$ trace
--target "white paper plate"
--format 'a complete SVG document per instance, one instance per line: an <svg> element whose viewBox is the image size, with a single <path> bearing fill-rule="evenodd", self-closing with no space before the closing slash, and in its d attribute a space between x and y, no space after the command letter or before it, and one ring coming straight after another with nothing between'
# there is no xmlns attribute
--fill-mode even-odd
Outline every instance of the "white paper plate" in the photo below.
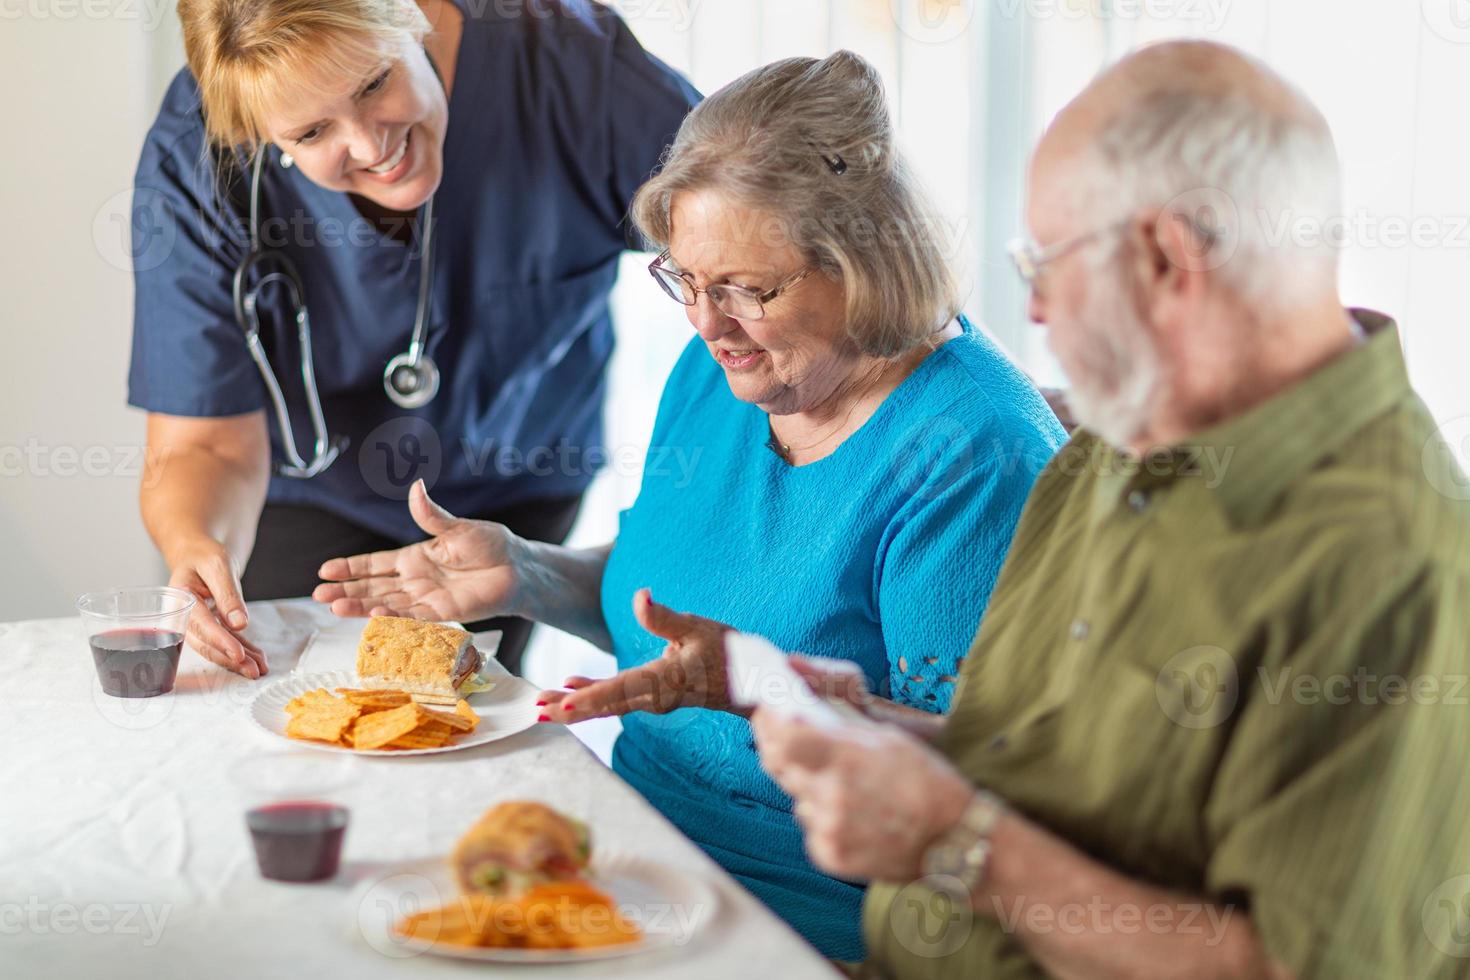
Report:
<svg viewBox="0 0 1470 980"><path fill-rule="evenodd" d="M616 854L594 855L590 882L614 898L620 914L639 925L644 934L638 942L579 949L518 949L470 947L433 943L397 934L392 927L405 916L452 903L460 893L444 858L416 861L389 869L360 886L354 897L358 931L376 951L388 956L405 958L425 954L458 959L505 963L568 963L619 958L665 949L678 949L687 946L714 916L718 899L715 890L699 875L641 857Z"/></svg>
<svg viewBox="0 0 1470 980"><path fill-rule="evenodd" d="M528 682L512 676L492 676L495 686L492 690L471 695L466 699L481 718L474 732L458 735L443 747L405 750L360 750L314 741L290 738L284 733L289 719L284 707L292 698L321 687L331 691L338 687L356 688L361 686L355 671L332 671L290 675L266 687L255 697L248 709L251 719L264 730L287 741L293 746L355 755L396 757L457 751L503 739L533 726L542 710L535 705L536 690Z"/></svg>

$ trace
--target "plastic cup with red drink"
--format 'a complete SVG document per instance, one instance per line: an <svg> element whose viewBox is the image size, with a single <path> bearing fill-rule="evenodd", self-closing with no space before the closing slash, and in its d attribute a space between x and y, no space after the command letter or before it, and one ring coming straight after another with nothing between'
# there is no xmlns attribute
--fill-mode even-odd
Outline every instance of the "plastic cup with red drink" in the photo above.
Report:
<svg viewBox="0 0 1470 980"><path fill-rule="evenodd" d="M345 797L355 781L355 759L305 751L280 751L255 756L240 764L234 776L246 803L245 821L262 877L283 882L311 882L329 880L337 875L349 816Z"/></svg>
<svg viewBox="0 0 1470 980"><path fill-rule="evenodd" d="M197 599L191 592L171 587L134 587L87 593L75 603L85 627L103 693L119 698L147 698L169 693L173 689L188 620Z"/></svg>

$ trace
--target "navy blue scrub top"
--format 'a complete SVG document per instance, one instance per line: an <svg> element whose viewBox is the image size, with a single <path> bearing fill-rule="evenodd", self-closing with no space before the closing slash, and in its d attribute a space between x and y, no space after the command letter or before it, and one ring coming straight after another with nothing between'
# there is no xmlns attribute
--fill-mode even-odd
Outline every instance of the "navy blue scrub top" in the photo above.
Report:
<svg viewBox="0 0 1470 980"><path fill-rule="evenodd" d="M466 17L450 100L442 182L437 193L429 351L443 374L438 398L419 410L400 410L385 395L381 378L387 361L408 348L420 276L418 246L381 235L344 193L324 190L268 152L261 192L261 234L294 262L306 286L318 383L329 429L351 441L334 466L311 480L271 477L268 501L316 506L403 542L422 538L402 503L414 478L424 477L440 502L458 514L483 514L523 500L580 494L603 462L601 410L613 338L608 303L620 253L630 245L627 207L699 95L682 77L642 49L618 15L596 4L538 2L521 5L469 5L485 13ZM129 403L153 412L192 417L228 416L266 408L275 460L284 458L274 411L232 311L233 269L248 250L248 160L227 179L210 160L195 82L186 68L174 79L140 156L133 207L135 308ZM312 430L303 392L298 343L282 289L263 290L262 339L287 398L299 451L310 460Z"/></svg>

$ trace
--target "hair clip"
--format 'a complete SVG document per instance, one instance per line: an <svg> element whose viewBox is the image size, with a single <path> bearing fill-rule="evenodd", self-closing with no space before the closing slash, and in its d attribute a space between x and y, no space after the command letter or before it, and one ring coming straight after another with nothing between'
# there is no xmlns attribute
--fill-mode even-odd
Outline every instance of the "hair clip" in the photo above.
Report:
<svg viewBox="0 0 1470 980"><path fill-rule="evenodd" d="M834 154L828 154L818 150L818 154L833 173L840 176L846 173L847 169L847 164L840 155Z"/></svg>

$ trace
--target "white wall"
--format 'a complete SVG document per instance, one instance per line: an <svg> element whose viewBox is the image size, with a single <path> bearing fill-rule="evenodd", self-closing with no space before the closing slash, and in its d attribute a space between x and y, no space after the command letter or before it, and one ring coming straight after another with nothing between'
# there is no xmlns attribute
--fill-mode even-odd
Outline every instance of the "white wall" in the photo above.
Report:
<svg viewBox="0 0 1470 980"><path fill-rule="evenodd" d="M124 409L131 317L131 282L123 233L129 209L129 184L143 133L155 106L149 90L152 17L138 0L6 0L0 4L0 91L6 92L6 148L0 170L0 211L6 227L0 238L0 341L5 345L6 377L0 387L0 621L67 614L76 595L91 588L162 581L163 570L141 528L136 506L142 444L142 415Z"/></svg>

